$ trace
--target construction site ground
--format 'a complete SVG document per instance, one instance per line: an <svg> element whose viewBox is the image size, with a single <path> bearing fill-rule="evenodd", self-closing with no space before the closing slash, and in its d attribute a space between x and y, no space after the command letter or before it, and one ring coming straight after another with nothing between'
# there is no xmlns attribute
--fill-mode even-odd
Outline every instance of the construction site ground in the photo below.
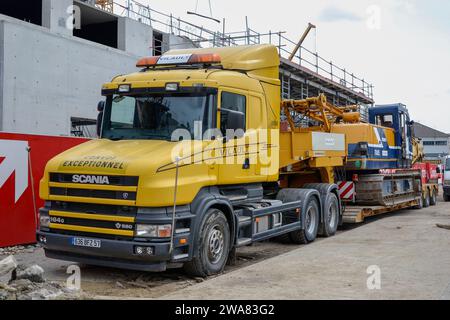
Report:
<svg viewBox="0 0 450 320"><path fill-rule="evenodd" d="M403 210L396 213L368 219L363 224L346 226L333 238L320 238L315 242L306 246L291 245L274 242L266 242L239 249L236 265L227 267L224 274L206 279L188 277L180 270L173 270L162 273L147 273L81 265L82 292L95 299L213 299L359 299L450 299L450 230L436 226L437 224L450 225L450 203L444 203L441 195L437 206L419 210ZM46 258L42 249L24 250L15 254L17 261L26 265L37 264L44 268L46 279L64 284L69 276L66 272L71 263ZM380 274L379 282L367 281L368 277ZM0 252L0 260L7 255Z"/></svg>

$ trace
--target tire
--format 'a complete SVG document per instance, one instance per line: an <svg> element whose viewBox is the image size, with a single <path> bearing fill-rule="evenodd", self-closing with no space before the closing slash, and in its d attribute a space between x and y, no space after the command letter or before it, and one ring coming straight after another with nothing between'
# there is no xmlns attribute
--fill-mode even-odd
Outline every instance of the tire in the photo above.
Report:
<svg viewBox="0 0 450 320"><path fill-rule="evenodd" d="M196 239L194 245L194 256L192 260L184 265L185 272L196 277L206 277L211 275L220 274L223 270L227 262L230 249L230 228L226 216L220 210L214 209L209 209L205 215L200 225L199 231L200 229L199 235Z"/></svg>
<svg viewBox="0 0 450 320"><path fill-rule="evenodd" d="M319 234L324 237L330 237L336 234L339 223L340 214L340 210L339 201L335 193L329 193L326 198L323 219L325 220L321 224Z"/></svg>
<svg viewBox="0 0 450 320"><path fill-rule="evenodd" d="M448 195L444 194L444 201L446 202L450 202L450 195Z"/></svg>
<svg viewBox="0 0 450 320"><path fill-rule="evenodd" d="M430 206L430 191L427 189L425 193L425 195L423 201L423 207L426 208Z"/></svg>
<svg viewBox="0 0 450 320"><path fill-rule="evenodd" d="M422 195L419 199L419 203L418 205L413 208L417 210L423 209L423 198Z"/></svg>
<svg viewBox="0 0 450 320"><path fill-rule="evenodd" d="M436 192L433 188L431 191L430 202L430 204L431 206L435 206L437 203L437 197Z"/></svg>
<svg viewBox="0 0 450 320"><path fill-rule="evenodd" d="M306 210L304 215L305 219L304 224L304 229L292 232L289 235L293 243L298 244L307 244L314 241L317 237L318 232L319 228L320 218L320 209L318 201L315 197L310 197L306 206Z"/></svg>

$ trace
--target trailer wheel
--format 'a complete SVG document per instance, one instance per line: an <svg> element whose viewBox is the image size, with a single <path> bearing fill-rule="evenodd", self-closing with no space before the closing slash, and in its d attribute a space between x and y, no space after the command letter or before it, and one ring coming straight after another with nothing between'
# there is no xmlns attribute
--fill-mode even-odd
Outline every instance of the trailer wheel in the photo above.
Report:
<svg viewBox="0 0 450 320"><path fill-rule="evenodd" d="M315 197L311 197L308 201L306 208L304 225L304 229L292 232L289 235L293 243L298 244L307 244L314 241L317 237L319 227L320 219L320 209L318 201Z"/></svg>
<svg viewBox="0 0 450 320"><path fill-rule="evenodd" d="M421 195L419 199L418 201L419 201L417 206L413 207L414 209L419 210L423 208L423 198Z"/></svg>
<svg viewBox="0 0 450 320"><path fill-rule="evenodd" d="M216 209L210 209L205 215L201 224L200 225L200 232L194 244L194 256L192 260L184 265L185 271L189 274L198 277L205 277L211 275L218 274L222 272L227 262L230 245L230 230L228 222L223 212Z"/></svg>
<svg viewBox="0 0 450 320"><path fill-rule="evenodd" d="M339 201L335 193L329 193L326 198L325 204L324 215L324 220L321 226L320 234L325 237L330 237L336 234L337 229L339 224L340 210L339 205Z"/></svg>
<svg viewBox="0 0 450 320"><path fill-rule="evenodd" d="M435 206L437 203L437 198L436 191L433 189L431 189L430 204L431 206Z"/></svg>
<svg viewBox="0 0 450 320"><path fill-rule="evenodd" d="M423 207L426 208L430 206L430 191L427 189L424 196L423 203Z"/></svg>

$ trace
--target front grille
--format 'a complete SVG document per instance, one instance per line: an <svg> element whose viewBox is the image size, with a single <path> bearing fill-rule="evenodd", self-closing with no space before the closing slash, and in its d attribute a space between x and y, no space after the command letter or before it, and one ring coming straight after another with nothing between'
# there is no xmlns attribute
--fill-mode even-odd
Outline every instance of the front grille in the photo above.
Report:
<svg viewBox="0 0 450 320"><path fill-rule="evenodd" d="M136 200L137 193L135 192L114 191L108 190L83 189L68 188L59 187L50 187L50 195L56 196L79 197L94 198L119 200L134 201Z"/></svg>
<svg viewBox="0 0 450 320"><path fill-rule="evenodd" d="M124 216L128 216L135 217L137 213L137 207L125 206L110 205L102 204L93 204L72 202L52 201L51 204L50 210L60 211L77 212L95 214L115 215Z"/></svg>
<svg viewBox="0 0 450 320"><path fill-rule="evenodd" d="M52 232L71 235L80 235L95 236L101 238L107 238L128 239L134 237L134 233L136 220L136 208L120 206L73 203L54 201L49 208L50 223L49 227Z"/></svg>
<svg viewBox="0 0 450 320"><path fill-rule="evenodd" d="M69 225L87 227L102 228L116 230L129 230L134 231L134 223L132 222L127 223L111 221L107 221L95 220L76 218L64 217L60 217L60 214L56 213L51 218L51 222L64 225Z"/></svg>
<svg viewBox="0 0 450 320"><path fill-rule="evenodd" d="M50 173L50 182L61 183L79 183L80 177L82 177L84 181L88 181L81 184L90 184L94 185L97 183L91 183L97 180L102 181L101 185L121 186L125 186L138 187L139 177L131 176L121 176L101 175L77 174L55 173ZM101 178L107 178L105 179Z"/></svg>

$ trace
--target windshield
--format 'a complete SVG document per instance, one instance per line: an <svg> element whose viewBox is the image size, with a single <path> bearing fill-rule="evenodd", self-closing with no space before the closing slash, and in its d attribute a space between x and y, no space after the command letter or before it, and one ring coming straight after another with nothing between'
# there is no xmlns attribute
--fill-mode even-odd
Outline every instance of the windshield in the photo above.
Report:
<svg viewBox="0 0 450 320"><path fill-rule="evenodd" d="M139 96L126 96L114 95L108 99L103 126L103 133L101 137L114 140L131 139L144 139L171 140L172 134L176 129L184 129L191 134L191 139L201 139L204 132L209 129L213 128L214 115L216 106L216 95L208 93L162 93Z"/></svg>

